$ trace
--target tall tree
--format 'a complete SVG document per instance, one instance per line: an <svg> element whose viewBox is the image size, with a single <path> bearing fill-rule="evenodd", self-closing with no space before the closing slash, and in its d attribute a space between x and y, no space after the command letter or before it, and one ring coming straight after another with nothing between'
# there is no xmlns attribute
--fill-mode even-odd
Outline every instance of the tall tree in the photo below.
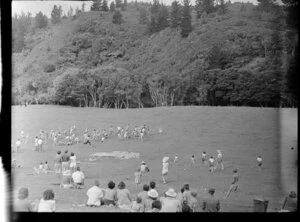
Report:
<svg viewBox="0 0 300 222"><path fill-rule="evenodd" d="M159 9L158 16L157 14L157 19L158 31L162 30L167 27L169 26L169 12L167 7L163 5L161 5Z"/></svg>
<svg viewBox="0 0 300 222"><path fill-rule="evenodd" d="M218 7L218 12L221 14L225 14L227 11L227 4L223 1L225 0L219 0L220 2L219 6Z"/></svg>
<svg viewBox="0 0 300 222"><path fill-rule="evenodd" d="M182 12L181 29L181 36L184 37L188 37L189 33L192 31L191 16L191 10L190 1L188 0L184 0L183 10Z"/></svg>
<svg viewBox="0 0 300 222"><path fill-rule="evenodd" d="M85 3L82 3L81 7L81 11L84 12L85 12Z"/></svg>
<svg viewBox="0 0 300 222"><path fill-rule="evenodd" d="M122 22L122 13L118 10L116 10L113 16L113 21L111 21L115 24L121 24Z"/></svg>
<svg viewBox="0 0 300 222"><path fill-rule="evenodd" d="M35 20L35 24L36 28L42 29L41 28L47 27L48 23L48 19L46 15L44 15L40 10L40 12L36 14Z"/></svg>
<svg viewBox="0 0 300 222"><path fill-rule="evenodd" d="M124 6L127 7L127 0L124 0Z"/></svg>
<svg viewBox="0 0 300 222"><path fill-rule="evenodd" d="M116 8L115 5L116 4L112 1L110 4L110 12L114 12Z"/></svg>
<svg viewBox="0 0 300 222"><path fill-rule="evenodd" d="M122 0L115 0L116 4L116 8L121 8L122 4Z"/></svg>
<svg viewBox="0 0 300 222"><path fill-rule="evenodd" d="M58 8L55 4L54 6L51 13L51 22L54 24L56 24L60 22L61 20L61 12L62 14L61 6L59 7Z"/></svg>
<svg viewBox="0 0 300 222"><path fill-rule="evenodd" d="M203 0L195 0L195 5L196 17L198 20L201 16L204 10L203 7Z"/></svg>
<svg viewBox="0 0 300 222"><path fill-rule="evenodd" d="M150 21L148 27L150 33L153 33L159 31L159 26L157 20L160 8L160 5L158 0L153 0L153 3L150 8Z"/></svg>
<svg viewBox="0 0 300 222"><path fill-rule="evenodd" d="M171 8L170 19L171 27L174 28L179 27L181 22L181 10L179 2L176 0L172 2Z"/></svg>
<svg viewBox="0 0 300 222"><path fill-rule="evenodd" d="M202 0L202 6L204 11L208 14L212 12L213 12L214 8L214 1L216 0Z"/></svg>
<svg viewBox="0 0 300 222"><path fill-rule="evenodd" d="M103 0L102 7L102 11L108 11L109 9L108 10L108 5L107 0Z"/></svg>
<svg viewBox="0 0 300 222"><path fill-rule="evenodd" d="M100 11L101 10L101 6L102 0L93 0L93 2L91 6L91 11Z"/></svg>
<svg viewBox="0 0 300 222"><path fill-rule="evenodd" d="M148 22L148 12L146 8L145 7L141 7L143 8L140 8L139 13L139 23L142 24L148 24L149 20Z"/></svg>

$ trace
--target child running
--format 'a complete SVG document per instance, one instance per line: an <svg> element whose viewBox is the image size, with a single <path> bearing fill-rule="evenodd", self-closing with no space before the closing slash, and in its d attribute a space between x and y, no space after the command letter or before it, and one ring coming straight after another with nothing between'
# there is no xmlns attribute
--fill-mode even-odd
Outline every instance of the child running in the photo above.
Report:
<svg viewBox="0 0 300 222"><path fill-rule="evenodd" d="M163 161L162 166L162 175L163 183L166 184L166 182L165 177L166 177L168 173L168 169L169 163L168 164L169 157L164 157L162 161Z"/></svg>
<svg viewBox="0 0 300 222"><path fill-rule="evenodd" d="M231 185L229 189L224 198L225 199L229 196L232 191L237 192L238 188L238 183L239 179L238 170L236 169L234 169L233 174L233 180Z"/></svg>
<svg viewBox="0 0 300 222"><path fill-rule="evenodd" d="M218 152L217 156L216 161L217 159L216 163L217 162L215 169L217 169L218 165L221 165L221 170L224 170L224 166L222 162L222 156L223 158L221 151L222 150L217 150L217 154Z"/></svg>
<svg viewBox="0 0 300 222"><path fill-rule="evenodd" d="M206 166L205 165L207 164L206 159L207 155L205 151L203 151L202 154L202 165Z"/></svg>
<svg viewBox="0 0 300 222"><path fill-rule="evenodd" d="M196 168L195 157L195 155L192 155L191 157L191 161L194 168Z"/></svg>
<svg viewBox="0 0 300 222"><path fill-rule="evenodd" d="M262 161L263 161L261 156L259 156L258 155L257 160L259 171L262 171Z"/></svg>
<svg viewBox="0 0 300 222"><path fill-rule="evenodd" d="M215 160L213 156L211 156L208 161L209 167L209 172L212 172L213 174L214 170L214 164Z"/></svg>

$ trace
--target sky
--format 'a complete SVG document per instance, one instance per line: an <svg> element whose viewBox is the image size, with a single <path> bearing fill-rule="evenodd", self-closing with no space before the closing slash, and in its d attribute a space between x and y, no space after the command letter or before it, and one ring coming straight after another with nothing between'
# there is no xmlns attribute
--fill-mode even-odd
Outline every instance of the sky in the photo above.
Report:
<svg viewBox="0 0 300 222"><path fill-rule="evenodd" d="M83 3L83 1L19 1L13 0L12 3L12 15L13 17L16 12L19 16L20 15L22 11L27 14L27 12L31 12L32 16L34 16L40 11L44 14L45 14L49 17L50 17L52 9L55 4L57 5L61 5L62 7L63 13L64 11L67 15L67 11L71 8L71 5L75 13L76 6L80 8ZM257 3L257 0L231 0L232 3L237 2L251 2L255 4ZM92 1L84 1L85 3L85 10L89 12ZM174 0L159 0L159 2L161 2L167 5L172 4L170 3ZM152 2L152 0L137 0L139 2ZM135 1L135 0L128 0L128 2L130 2ZM191 0L191 3L194 4L194 0ZM108 0L108 1L110 5L111 0ZM180 3L183 0L179 0Z"/></svg>

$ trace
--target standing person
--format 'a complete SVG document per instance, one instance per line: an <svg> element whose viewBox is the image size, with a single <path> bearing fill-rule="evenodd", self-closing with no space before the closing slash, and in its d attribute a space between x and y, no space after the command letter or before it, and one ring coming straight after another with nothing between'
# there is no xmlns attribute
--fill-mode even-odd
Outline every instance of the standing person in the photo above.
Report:
<svg viewBox="0 0 300 222"><path fill-rule="evenodd" d="M24 188L19 189L18 193L13 206L14 210L14 211L21 212L30 212L34 210L34 208L33 206L28 200L29 193L28 188L22 187Z"/></svg>
<svg viewBox="0 0 300 222"><path fill-rule="evenodd" d="M217 156L216 161L217 159L216 164L217 162L215 169L217 169L218 165L221 165L221 170L224 170L224 166L222 160L223 156L221 150L217 150L217 154L218 152Z"/></svg>
<svg viewBox="0 0 300 222"><path fill-rule="evenodd" d="M118 185L117 194L117 205L120 209L129 210L131 209L131 202L132 200L130 191L127 189L125 184L122 180Z"/></svg>
<svg viewBox="0 0 300 222"><path fill-rule="evenodd" d="M50 168L47 161L45 161L43 167L44 173L47 174L48 174L48 173L50 169Z"/></svg>
<svg viewBox="0 0 300 222"><path fill-rule="evenodd" d="M100 188L100 184L98 180L95 180L94 182L94 186L90 188L87 192L88 200L86 205L90 207L99 207L101 205L102 199L104 196L104 191Z"/></svg>
<svg viewBox="0 0 300 222"><path fill-rule="evenodd" d="M108 188L106 190L105 188L104 194L104 198L103 200L105 205L110 206L114 206L116 205L117 197L117 193L115 189L115 183L112 181L111 180L108 184Z"/></svg>
<svg viewBox="0 0 300 222"><path fill-rule="evenodd" d="M21 141L19 137L16 142L16 152L20 152L19 151L21 147Z"/></svg>
<svg viewBox="0 0 300 222"><path fill-rule="evenodd" d="M181 206L180 201L176 198L177 196L177 194L173 188L169 188L167 192L165 192L165 197L163 197L160 199L162 207L160 212L180 212L181 210Z"/></svg>
<svg viewBox="0 0 300 222"><path fill-rule="evenodd" d="M215 160L213 156L211 156L208 161L209 168L209 172L213 172L212 173L214 172L214 168L216 167L214 167L215 163L214 165Z"/></svg>
<svg viewBox="0 0 300 222"><path fill-rule="evenodd" d="M189 183L188 185L187 183L183 185L184 192L183 193L183 201L186 201L189 205L190 203L191 197L191 193Z"/></svg>
<svg viewBox="0 0 300 222"><path fill-rule="evenodd" d="M36 136L34 142L34 150L37 151L38 151L38 139L39 141L38 136Z"/></svg>
<svg viewBox="0 0 300 222"><path fill-rule="evenodd" d="M291 191L289 195L285 198L282 208L282 210L288 211L291 212L296 212L297 210L297 195L295 191Z"/></svg>
<svg viewBox="0 0 300 222"><path fill-rule="evenodd" d="M72 152L71 151L70 162L70 168L72 172L75 172L76 168L77 168L76 155Z"/></svg>
<svg viewBox="0 0 300 222"><path fill-rule="evenodd" d="M220 201L214 197L215 190L214 188L210 188L208 192L209 193L209 197L203 200L202 206L202 210L205 212L219 212L220 210Z"/></svg>
<svg viewBox="0 0 300 222"><path fill-rule="evenodd" d="M202 154L202 165L206 166L205 165L208 163L206 161L207 155L205 151L203 151Z"/></svg>
<svg viewBox="0 0 300 222"><path fill-rule="evenodd" d="M59 174L60 173L62 172L62 160L61 151L57 151L57 153L54 158L54 169L55 173Z"/></svg>
<svg viewBox="0 0 300 222"><path fill-rule="evenodd" d="M90 138L89 136L85 131L84 136L84 140L83 144L87 144L91 145Z"/></svg>
<svg viewBox="0 0 300 222"><path fill-rule="evenodd" d="M165 177L166 177L168 173L168 169L169 163L168 164L169 157L165 157L163 158L162 169L162 175L163 183L166 184L166 182Z"/></svg>
<svg viewBox="0 0 300 222"><path fill-rule="evenodd" d="M42 161L39 166L39 173L44 173L44 165Z"/></svg>
<svg viewBox="0 0 300 222"><path fill-rule="evenodd" d="M139 167L134 174L135 177L136 191L138 191L138 186L141 182L141 170Z"/></svg>
<svg viewBox="0 0 300 222"><path fill-rule="evenodd" d="M40 137L38 140L38 151L41 152L42 152L43 148L43 141Z"/></svg>
<svg viewBox="0 0 300 222"><path fill-rule="evenodd" d="M191 157L191 161L194 168L196 168L195 157L195 155L192 155Z"/></svg>
<svg viewBox="0 0 300 222"><path fill-rule="evenodd" d="M69 168L70 155L69 157L68 150L65 150L64 155L63 153L61 160L62 158L62 171L64 171L68 166Z"/></svg>
<svg viewBox="0 0 300 222"><path fill-rule="evenodd" d="M174 162L177 166L178 162L178 156L176 154L174 158Z"/></svg>
<svg viewBox="0 0 300 222"><path fill-rule="evenodd" d="M262 171L262 167L263 163L262 162L263 160L261 156L259 156L258 155L257 160L259 171Z"/></svg>
<svg viewBox="0 0 300 222"><path fill-rule="evenodd" d="M44 191L43 196L44 197L40 200L38 208L38 212L55 212L55 202L54 197L55 197L54 193L52 189L47 189L49 190Z"/></svg>
<svg viewBox="0 0 300 222"><path fill-rule="evenodd" d="M177 193L177 197L176 198L180 201L181 207L183 203L183 198L184 188L183 187L179 190L181 191Z"/></svg>
<svg viewBox="0 0 300 222"><path fill-rule="evenodd" d="M79 170L81 169L80 168L79 165L76 169L76 173L75 171L72 175L72 178L74 183L74 187L80 189L82 185L83 186L84 185L84 181L85 177L83 172Z"/></svg>
<svg viewBox="0 0 300 222"><path fill-rule="evenodd" d="M239 178L238 171L239 170L235 169L233 171L233 180L231 185L229 189L224 198L225 199L229 196L232 191L237 192L238 188L238 184Z"/></svg>

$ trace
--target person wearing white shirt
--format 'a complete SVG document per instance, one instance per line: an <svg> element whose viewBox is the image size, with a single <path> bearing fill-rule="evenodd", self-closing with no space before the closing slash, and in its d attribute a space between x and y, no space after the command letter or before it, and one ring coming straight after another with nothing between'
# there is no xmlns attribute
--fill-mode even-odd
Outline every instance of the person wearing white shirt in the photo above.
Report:
<svg viewBox="0 0 300 222"><path fill-rule="evenodd" d="M162 175L163 183L165 184L166 182L165 177L166 177L168 173L168 169L169 163L167 162L169 159L169 157L165 157L163 158L162 169Z"/></svg>
<svg viewBox="0 0 300 222"><path fill-rule="evenodd" d="M210 172L214 172L214 167L215 163L214 165L215 160L214 157L211 156L208 161L209 166L209 170Z"/></svg>
<svg viewBox="0 0 300 222"><path fill-rule="evenodd" d="M101 205L102 199L104 196L103 190L99 187L100 185L100 184L98 180L95 180L94 185L94 186L90 188L87 192L88 199L87 204L87 206L94 207L94 206L96 207Z"/></svg>
<svg viewBox="0 0 300 222"><path fill-rule="evenodd" d="M259 166L259 171L263 170L262 169L262 161L263 161L261 156L258 156L257 158L258 168Z"/></svg>
<svg viewBox="0 0 300 222"><path fill-rule="evenodd" d="M19 137L16 142L16 152L19 152L21 146L21 142Z"/></svg>
<svg viewBox="0 0 300 222"><path fill-rule="evenodd" d="M38 144L38 151L42 152L42 149L43 141L40 137L37 142Z"/></svg>
<svg viewBox="0 0 300 222"><path fill-rule="evenodd" d="M77 167L77 171L72 174L72 178L75 186L75 188L80 188L81 185L84 185L84 175L82 171L80 171L80 167Z"/></svg>

